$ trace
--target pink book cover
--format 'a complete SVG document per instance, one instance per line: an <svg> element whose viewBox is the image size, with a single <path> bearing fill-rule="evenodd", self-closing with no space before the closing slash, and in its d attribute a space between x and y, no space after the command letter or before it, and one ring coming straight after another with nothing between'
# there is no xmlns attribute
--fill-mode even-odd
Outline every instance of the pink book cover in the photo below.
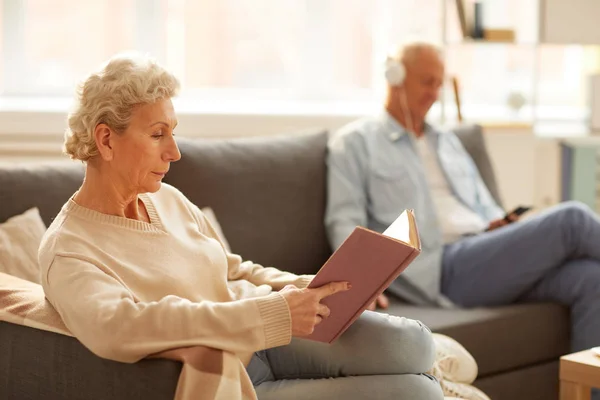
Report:
<svg viewBox="0 0 600 400"><path fill-rule="evenodd" d="M316 325L313 333L305 338L316 341L330 343L337 339L388 286L399 276L420 253L420 243L416 246L411 245L408 238L411 224L410 219L414 225L414 218L411 211L405 211L383 234L361 227L356 227L352 233L322 267L308 287L315 288L334 281L348 281L353 286L350 290L332 295L323 299L321 303L327 305L331 311L330 316ZM418 233L415 225L412 233L418 242ZM406 240L398 240L399 235ZM393 237L385 236L389 232ZM411 217L406 217L409 212Z"/></svg>

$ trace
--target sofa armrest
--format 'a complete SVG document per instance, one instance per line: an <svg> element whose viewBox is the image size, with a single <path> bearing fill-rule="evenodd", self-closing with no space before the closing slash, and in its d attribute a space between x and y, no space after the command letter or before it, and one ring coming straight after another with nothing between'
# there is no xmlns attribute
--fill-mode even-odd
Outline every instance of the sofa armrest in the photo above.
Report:
<svg viewBox="0 0 600 400"><path fill-rule="evenodd" d="M56 399L87 400L131 400L135 399L160 400L173 400L182 364L170 360L154 359L143 360L133 364L127 364L100 358L88 350L75 338L0 321L0 399L52 400Z"/></svg>

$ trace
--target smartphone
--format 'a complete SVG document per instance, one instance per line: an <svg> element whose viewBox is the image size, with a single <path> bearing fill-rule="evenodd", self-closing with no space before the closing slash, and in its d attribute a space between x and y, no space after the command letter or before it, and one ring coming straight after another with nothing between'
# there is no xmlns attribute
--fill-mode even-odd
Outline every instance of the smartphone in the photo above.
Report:
<svg viewBox="0 0 600 400"><path fill-rule="evenodd" d="M504 219L508 222L513 222L509 220L509 216L512 215L520 216L534 207L531 206L520 206L505 214Z"/></svg>

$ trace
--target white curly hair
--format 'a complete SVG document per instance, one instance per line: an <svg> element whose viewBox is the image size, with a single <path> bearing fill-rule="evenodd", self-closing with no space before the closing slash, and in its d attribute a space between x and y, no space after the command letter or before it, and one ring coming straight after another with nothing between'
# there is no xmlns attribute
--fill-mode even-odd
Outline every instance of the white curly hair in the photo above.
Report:
<svg viewBox="0 0 600 400"><path fill-rule="evenodd" d="M120 54L110 59L99 72L92 73L78 87L75 107L68 117L68 128L65 133L64 144L64 152L73 159L86 162L98 154L94 133L98 124L104 123L118 134L127 130L134 107L143 104L149 104L165 99L174 97L179 90L180 84L174 76L155 62L152 58L135 54Z"/></svg>

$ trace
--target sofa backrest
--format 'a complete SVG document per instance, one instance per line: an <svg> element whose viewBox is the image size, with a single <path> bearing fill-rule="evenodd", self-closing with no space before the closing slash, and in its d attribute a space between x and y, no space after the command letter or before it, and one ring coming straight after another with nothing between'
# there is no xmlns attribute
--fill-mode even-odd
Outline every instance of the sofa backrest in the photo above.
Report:
<svg viewBox="0 0 600 400"><path fill-rule="evenodd" d="M215 211L216 216L233 251L242 255L246 259L298 273L315 273L331 253L323 225L326 197L326 154L327 132L319 131L294 135L259 137L243 139L178 139L183 159L173 164L164 181L181 190L191 201L200 207L209 206ZM49 225L62 206L81 184L83 177L83 165L74 161L21 167L0 167L0 223L34 206L38 207L45 223ZM472 125L453 129L473 158L493 196L500 201L493 171L480 127Z"/></svg>
<svg viewBox="0 0 600 400"><path fill-rule="evenodd" d="M64 204L80 186L83 180L84 170L83 164L76 162L41 163L33 165L0 167L0 223L13 216L20 214L32 207L38 207L44 222L48 226Z"/></svg>
<svg viewBox="0 0 600 400"><path fill-rule="evenodd" d="M330 248L327 241L323 222L325 205L326 166L325 162L327 133L321 131L314 133L227 140L183 139L178 140L182 156L181 160L172 165L164 181L181 190L198 207L211 206L233 251L252 261L297 273L315 273L330 255Z"/></svg>

